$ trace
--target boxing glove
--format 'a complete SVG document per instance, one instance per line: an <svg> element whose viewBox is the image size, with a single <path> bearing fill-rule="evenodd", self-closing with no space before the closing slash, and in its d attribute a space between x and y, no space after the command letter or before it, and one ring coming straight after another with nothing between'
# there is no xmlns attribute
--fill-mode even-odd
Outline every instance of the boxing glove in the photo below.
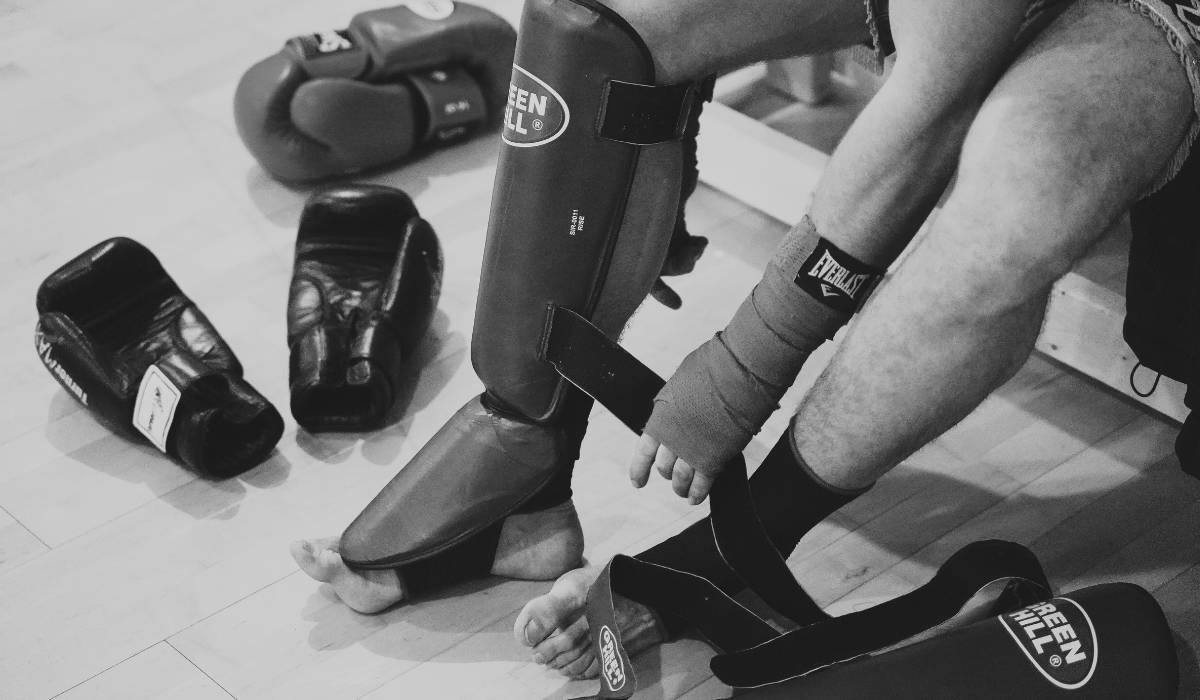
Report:
<svg viewBox="0 0 1200 700"><path fill-rule="evenodd" d="M39 357L57 381L107 427L129 437L142 438L204 477L225 478L241 473L264 461L282 435L283 421L276 409L242 378L242 368L232 350L196 305L183 293L148 249L129 238L113 238L92 247L51 274L39 287L36 303L39 317L35 336Z"/></svg>
<svg viewBox="0 0 1200 700"><path fill-rule="evenodd" d="M409 197L399 190L383 186L357 185L324 189L311 196L304 209L298 230L288 312L288 341L290 349L291 410L298 423L310 431L333 430L349 431L370 429L382 423L402 393L403 370L430 323L441 291L442 261L438 240L431 226L421 218Z"/></svg>
<svg viewBox="0 0 1200 700"><path fill-rule="evenodd" d="M252 66L241 79L235 93L234 112L237 129L245 145L266 171L284 181L314 181L348 174L394 162L435 146L455 142L499 123L505 105L515 43L515 31L505 20L483 8L448 0L425 0L357 14L347 27L288 39L281 51Z"/></svg>

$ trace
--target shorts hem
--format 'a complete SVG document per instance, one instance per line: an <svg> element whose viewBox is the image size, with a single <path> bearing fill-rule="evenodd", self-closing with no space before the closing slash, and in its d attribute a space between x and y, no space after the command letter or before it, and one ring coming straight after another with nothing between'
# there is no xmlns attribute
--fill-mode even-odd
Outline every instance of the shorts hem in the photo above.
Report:
<svg viewBox="0 0 1200 700"><path fill-rule="evenodd" d="M1200 46L1180 20L1157 0L1103 0L1126 8L1150 19L1165 36L1169 45L1178 58L1187 75L1193 98L1193 117L1188 131L1179 147L1152 186L1143 196L1148 196L1159 190L1176 176L1190 157L1192 148L1200 136L1200 86Z"/></svg>

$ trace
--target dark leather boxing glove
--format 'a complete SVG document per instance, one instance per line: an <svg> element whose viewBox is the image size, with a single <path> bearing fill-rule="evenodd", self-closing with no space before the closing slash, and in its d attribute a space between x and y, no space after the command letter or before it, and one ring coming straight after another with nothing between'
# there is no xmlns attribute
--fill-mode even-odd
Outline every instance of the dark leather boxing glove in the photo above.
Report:
<svg viewBox="0 0 1200 700"><path fill-rule="evenodd" d="M420 217L409 196L398 190L384 186L357 185L325 189L312 195L304 208L298 231L288 313L288 341L290 349L291 410L298 423L309 430L366 430L380 425L402 392L400 384L405 364L429 326L438 301L442 275L440 243L430 225Z"/></svg>
<svg viewBox="0 0 1200 700"><path fill-rule="evenodd" d="M202 476L222 478L242 473L263 461L282 435L283 421L276 409L242 378L242 368L231 349L195 304L183 294L149 249L128 238L113 238L92 247L51 274L38 289L36 345L40 358L60 384L110 429L131 437L142 437Z"/></svg>
<svg viewBox="0 0 1200 700"><path fill-rule="evenodd" d="M448 0L426 0L354 15L347 29L327 31L291 38L280 52L252 66L240 81L235 94L235 121L243 142L266 171L284 181L314 181L348 174L398 161L423 148L457 141L499 124L506 101L516 34L505 20L483 8Z"/></svg>

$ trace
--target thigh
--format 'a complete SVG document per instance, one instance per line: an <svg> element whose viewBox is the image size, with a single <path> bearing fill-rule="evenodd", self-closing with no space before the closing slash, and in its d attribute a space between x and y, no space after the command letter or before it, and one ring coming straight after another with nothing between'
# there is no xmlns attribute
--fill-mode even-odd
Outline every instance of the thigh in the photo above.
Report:
<svg viewBox="0 0 1200 700"><path fill-rule="evenodd" d="M973 66L988 64L997 65L1011 60L1017 35L1025 21L1032 0L889 0L889 23L897 54L897 63L918 60L946 71L971 70Z"/></svg>
<svg viewBox="0 0 1200 700"><path fill-rule="evenodd" d="M1045 291L1120 216L1159 179L1190 132L1194 118L1188 75L1160 28L1144 16L1106 0L1082 0L1074 4L1023 49L987 97L969 131L960 160L957 180L928 236L912 251L907 286L930 284L920 279L926 275L948 291L974 292L968 303L1005 306L1024 303L1034 291Z"/></svg>
<svg viewBox="0 0 1200 700"><path fill-rule="evenodd" d="M763 60L820 53L869 42L871 37L868 25L867 0L755 0L751 2L731 2L727 0L601 0L627 19L642 35L668 79L679 80L716 72L722 72Z"/></svg>

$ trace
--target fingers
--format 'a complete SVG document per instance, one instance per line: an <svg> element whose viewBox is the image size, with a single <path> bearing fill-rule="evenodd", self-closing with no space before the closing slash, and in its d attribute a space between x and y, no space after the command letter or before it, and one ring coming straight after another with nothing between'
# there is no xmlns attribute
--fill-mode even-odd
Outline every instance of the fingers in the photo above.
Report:
<svg viewBox="0 0 1200 700"><path fill-rule="evenodd" d="M660 445L658 449L654 462L654 468L665 480L672 480L677 458L676 454L669 448L664 445Z"/></svg>
<svg viewBox="0 0 1200 700"><path fill-rule="evenodd" d="M687 498L692 505L700 504L709 495L715 477L697 471L690 465L678 459L677 455L668 447L660 443L651 435L642 433L635 447L629 470L631 481L636 488L643 488L648 481L651 470L657 471L661 477L671 482L673 491L682 498Z"/></svg>
<svg viewBox="0 0 1200 700"><path fill-rule="evenodd" d="M650 435L643 433L635 446L629 469L630 480L636 488L642 488L648 482L650 471L659 447L658 441Z"/></svg>
<svg viewBox="0 0 1200 700"><path fill-rule="evenodd" d="M664 475L665 478L669 478L671 482L672 488L676 495L684 498L688 497L694 474L694 470L688 463L681 461L675 461L673 471L670 475Z"/></svg>
<svg viewBox="0 0 1200 700"><path fill-rule="evenodd" d="M676 292L659 278L655 282L650 294L656 300L668 308L674 310L681 308L682 304L682 300L678 293Z"/></svg>
<svg viewBox="0 0 1200 700"><path fill-rule="evenodd" d="M702 472L697 471L694 475L687 496L691 505L697 505L703 502L711 490L714 480L714 478Z"/></svg>

